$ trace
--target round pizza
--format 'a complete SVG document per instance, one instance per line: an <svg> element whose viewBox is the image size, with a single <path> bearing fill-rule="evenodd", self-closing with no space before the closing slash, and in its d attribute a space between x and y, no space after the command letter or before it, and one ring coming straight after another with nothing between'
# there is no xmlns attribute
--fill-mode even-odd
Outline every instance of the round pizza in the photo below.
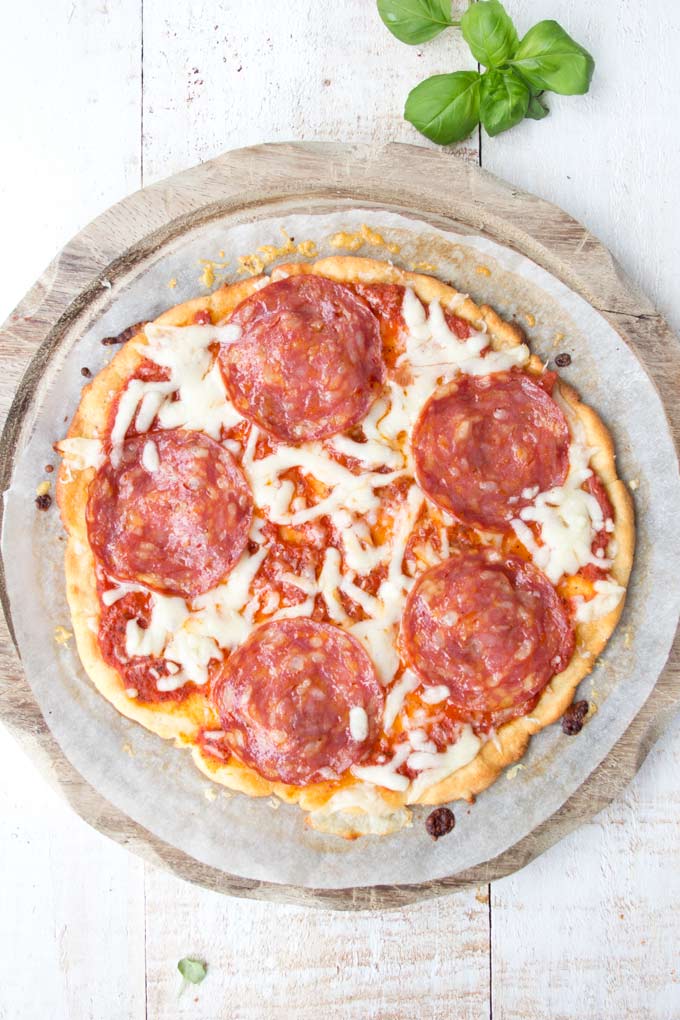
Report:
<svg viewBox="0 0 680 1020"><path fill-rule="evenodd" d="M527 347L522 330L437 279L359 257L334 257L303 264L287 264L170 309L155 321L129 329L113 359L85 388L61 452L57 497L66 531L66 589L81 661L92 682L119 712L190 752L197 767L214 781L248 796L272 795L301 806L313 828L346 836L392 833L411 822L409 805L471 800L523 755L531 735L562 717L619 620L634 553L632 500L617 476L612 438L595 412ZM579 729L584 713L580 702L570 728Z"/></svg>

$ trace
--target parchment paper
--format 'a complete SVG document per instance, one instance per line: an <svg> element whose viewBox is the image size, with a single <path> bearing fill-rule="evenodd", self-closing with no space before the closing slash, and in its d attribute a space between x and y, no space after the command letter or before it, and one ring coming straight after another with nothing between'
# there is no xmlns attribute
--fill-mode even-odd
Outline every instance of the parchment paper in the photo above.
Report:
<svg viewBox="0 0 680 1020"><path fill-rule="evenodd" d="M659 396L636 357L598 313L530 260L481 237L445 233L424 223L378 209L328 211L324 211L227 225L219 220L191 231L160 251L139 271L104 294L91 326L50 362L36 406L33 436L20 459L5 499L3 553L14 626L28 680L49 726L72 764L104 797L161 838L208 864L242 877L321 888L420 882L448 876L494 857L525 836L561 806L605 756L646 700L668 655L680 610L680 549L673 531L674 511L680 504L680 485L676 458ZM640 481L635 495L639 525L636 563L623 620L591 677L579 691L599 708L579 738L566 738L557 724L533 738L522 768L505 775L471 807L459 804L454 834L434 844L424 832L425 808L414 811L414 826L391 837L367 837L352 843L309 831L299 809L222 792L194 769L189 756L120 716L93 688L81 667L73 640L61 646L54 641L55 626L70 627L62 573L63 538L55 507L48 513L34 512L35 491L47 463L56 463L51 444L63 435L77 404L82 383L81 366L97 372L116 351L99 341L207 289L200 284L201 258L227 262L228 279L236 276L236 259L263 244L281 245L281 226L297 241L316 240L320 254L334 253L326 241L335 232L356 230L365 222L402 247L399 256L366 245L357 254L392 259L405 267L417 259L436 265L436 274L525 326L533 349L547 359L567 350L574 360L563 372L614 431L621 477Z"/></svg>

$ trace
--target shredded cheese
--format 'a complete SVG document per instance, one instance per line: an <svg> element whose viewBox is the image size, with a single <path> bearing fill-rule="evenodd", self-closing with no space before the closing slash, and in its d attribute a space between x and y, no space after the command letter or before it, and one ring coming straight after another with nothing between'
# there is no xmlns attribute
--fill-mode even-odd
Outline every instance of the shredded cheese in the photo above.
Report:
<svg viewBox="0 0 680 1020"><path fill-rule="evenodd" d="M355 706L350 709L349 716L349 728L352 739L358 742L362 742L366 740L369 732L368 717L365 709L359 706Z"/></svg>

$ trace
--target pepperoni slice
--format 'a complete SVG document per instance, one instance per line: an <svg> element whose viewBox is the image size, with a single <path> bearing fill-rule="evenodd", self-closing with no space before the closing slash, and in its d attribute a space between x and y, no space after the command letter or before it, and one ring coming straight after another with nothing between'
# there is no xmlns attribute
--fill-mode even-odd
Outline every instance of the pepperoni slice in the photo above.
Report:
<svg viewBox="0 0 680 1020"><path fill-rule="evenodd" d="M118 579L136 581L162 592L190 598L210 590L230 572L246 546L252 517L252 497L244 477L227 449L203 434L179 429L153 432L126 440L119 464L115 468L109 460L99 470L92 483L87 506L88 535L94 552L107 571Z"/></svg>
<svg viewBox="0 0 680 1020"><path fill-rule="evenodd" d="M412 439L417 481L430 498L465 524L502 531L508 529L511 519L541 491L564 484L568 468L569 431L563 412L543 388L522 372L505 372L483 377L462 376L427 402L415 426Z"/></svg>
<svg viewBox="0 0 680 1020"><path fill-rule="evenodd" d="M215 682L213 696L230 747L238 757L268 779L298 785L325 778L344 772L349 766L364 759L377 739L384 697L371 660L357 640L336 627L299 617L262 624L225 662ZM350 710L357 708L366 712L367 732L364 739L354 739L350 730Z"/></svg>
<svg viewBox="0 0 680 1020"><path fill-rule="evenodd" d="M604 521L613 520L614 516L614 511L605 487L601 480L596 474L592 474L583 484L582 488L595 497L600 507ZM594 537L591 549L595 556L600 552L603 558L605 558L612 535L604 526ZM606 577L607 571L592 563L588 563L578 572L591 581Z"/></svg>
<svg viewBox="0 0 680 1020"><path fill-rule="evenodd" d="M551 677L562 670L573 655L574 635L562 600L543 573L520 557L504 556L491 548L466 549L421 575L408 597L402 621L402 639L411 664L427 685L445 684L450 690L449 700L467 720L486 719L497 724L529 710Z"/></svg>
<svg viewBox="0 0 680 1020"><path fill-rule="evenodd" d="M310 274L293 276L271 284L242 301L230 319L242 328L240 340L221 349L219 358L227 389L234 405L245 416L281 440L293 443L327 437L343 431L362 420L376 396L384 376L379 325L373 312L347 287L324 278Z"/></svg>

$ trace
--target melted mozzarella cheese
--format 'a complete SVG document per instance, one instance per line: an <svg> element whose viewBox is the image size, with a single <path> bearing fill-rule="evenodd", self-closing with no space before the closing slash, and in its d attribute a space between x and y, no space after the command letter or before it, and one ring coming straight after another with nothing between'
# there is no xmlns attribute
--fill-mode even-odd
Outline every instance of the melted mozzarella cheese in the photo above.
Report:
<svg viewBox="0 0 680 1020"><path fill-rule="evenodd" d="M601 579L594 582L595 596L587 601L580 597L576 597L576 619L580 622L586 623L593 622L607 615L618 606L625 593L625 589L612 580Z"/></svg>
<svg viewBox="0 0 680 1020"><path fill-rule="evenodd" d="M146 628L141 627L136 619L129 620L126 626L125 650L128 657L147 656L165 659L171 676L157 679L157 689L169 692L191 682L200 685L207 682L209 661L222 658L222 649L232 649L246 638L254 627L244 610L250 598L250 586L269 550L269 546L263 546L253 555L244 554L225 582L209 592L195 599L190 610L184 599L150 592L150 617ZM147 591L139 585L121 585L103 594L103 602L109 606L129 590Z"/></svg>
<svg viewBox="0 0 680 1020"><path fill-rule="evenodd" d="M593 537L604 528L609 529L610 521L605 521L598 499L580 486L593 474L589 464L595 451L586 445L583 427L556 393L555 398L565 412L571 433L568 474L564 485L537 494L532 504L522 509L518 517L512 521L513 530L530 553L535 564L542 569L552 583L556 585L563 576L574 574L589 563L604 569L611 567L611 560L592 554ZM534 522L540 526L541 543L537 542L526 522Z"/></svg>
<svg viewBox="0 0 680 1020"><path fill-rule="evenodd" d="M409 786L409 778L400 774L396 770L405 763L411 751L410 743L406 742L398 745L391 760L385 764L369 766L352 766L351 771L354 776L362 780L394 791L405 792Z"/></svg>
<svg viewBox="0 0 680 1020"><path fill-rule="evenodd" d="M422 693L421 698L426 704L433 705L439 704L444 701L449 697L450 691L449 687L445 685L436 685L426 688Z"/></svg>
<svg viewBox="0 0 680 1020"><path fill-rule="evenodd" d="M383 715L383 728L387 733L391 729L403 706L404 700L409 693L416 689L420 682L416 674L407 669L402 676L394 685L389 692L385 700Z"/></svg>
<svg viewBox="0 0 680 1020"><path fill-rule="evenodd" d="M471 726L467 725L462 729L459 739L442 752L415 751L407 757L408 767L419 773L410 785L407 803L415 803L426 790L447 778L474 759L481 746L481 741L473 732Z"/></svg>
<svg viewBox="0 0 680 1020"><path fill-rule="evenodd" d="M375 786L359 781L338 791L320 808L313 812L311 816L313 826L325 832L335 832L341 835L372 834L381 835L400 830L406 825L410 824L410 812L404 807L394 807L387 802Z"/></svg>
<svg viewBox="0 0 680 1020"><path fill-rule="evenodd" d="M604 527L604 518L596 497L581 488L582 483L593 474L588 465L593 451L573 441L569 451L570 460L568 477L563 485L538 494L533 503L520 511L520 516L512 521L513 530L530 553L536 565L543 570L554 585L565 575L574 574L583 566L592 563L606 569L611 566L611 561L596 557L592 551L593 536ZM527 525L528 520L540 526L541 544L537 543Z"/></svg>
<svg viewBox="0 0 680 1020"><path fill-rule="evenodd" d="M164 596L153 592L150 597L151 613L147 627L142 628L136 619L131 619L127 622L125 647L127 656L151 656L157 658L161 656L169 639L175 634L188 618L189 610L184 600L178 597Z"/></svg>
<svg viewBox="0 0 680 1020"><path fill-rule="evenodd" d="M219 439L222 427L229 428L242 419L228 399L219 367L210 349L214 343L232 343L240 337L240 327L231 324L220 327L200 324L184 327L150 324L144 328L148 343L137 348L143 357L168 370L170 379L166 381L131 380L121 395L111 435L111 461L115 468L120 462L122 444L133 419L138 432L147 432L156 416L161 428L183 428L201 431L215 439Z"/></svg>
<svg viewBox="0 0 680 1020"><path fill-rule="evenodd" d="M160 464L158 449L155 443L151 440L147 440L143 448L141 461L144 468L150 473L157 471Z"/></svg>
<svg viewBox="0 0 680 1020"><path fill-rule="evenodd" d="M98 440L78 437L63 439L57 444L57 448L64 458L67 466L78 471L91 467L98 469L105 461L102 443Z"/></svg>
<svg viewBox="0 0 680 1020"><path fill-rule="evenodd" d="M354 706L350 709L349 716L349 726L350 734L353 740L358 742L362 742L366 740L369 732L368 717L364 708L360 706Z"/></svg>

